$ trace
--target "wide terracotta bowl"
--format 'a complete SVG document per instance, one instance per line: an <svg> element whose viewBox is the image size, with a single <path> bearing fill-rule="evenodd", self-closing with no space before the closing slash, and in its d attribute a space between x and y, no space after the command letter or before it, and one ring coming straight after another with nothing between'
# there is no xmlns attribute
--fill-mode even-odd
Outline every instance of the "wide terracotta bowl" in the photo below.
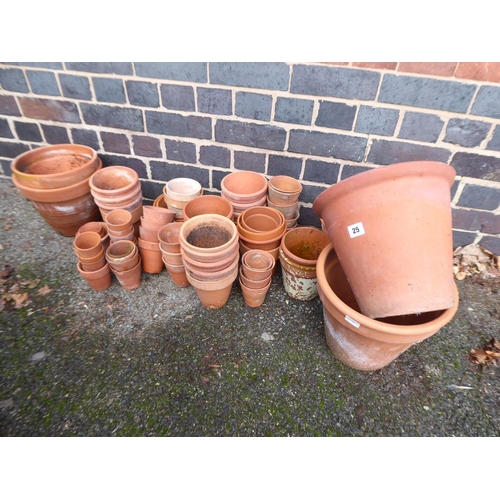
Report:
<svg viewBox="0 0 500 500"><path fill-rule="evenodd" d="M137 185L140 181L137 173L131 168L124 166L109 166L93 174L89 180L90 188L95 196L96 195L106 198L118 197L126 194L137 188Z"/></svg>
<svg viewBox="0 0 500 500"><path fill-rule="evenodd" d="M184 220L187 220L197 215L216 214L224 216L230 219L233 219L234 209L230 202L226 199L220 196L212 195L203 195L187 202L187 203L184 207L183 212Z"/></svg>
<svg viewBox="0 0 500 500"><path fill-rule="evenodd" d="M58 144L49 146L44 146L25 152L14 159L11 164L12 173L19 184L28 188L39 189L57 189L76 184L90 177L97 169L99 161L96 151L87 146L74 144Z"/></svg>
<svg viewBox="0 0 500 500"><path fill-rule="evenodd" d="M277 205L289 205L298 201L299 196L302 190L302 186L299 181L289 176L282 175L280 176L270 177L268 185L268 197L271 202Z"/></svg>
<svg viewBox="0 0 500 500"><path fill-rule="evenodd" d="M164 188L164 194L170 198L177 201L189 201L201 195L202 189L201 184L197 181L193 179L187 178L177 178L171 180L167 182Z"/></svg>
<svg viewBox="0 0 500 500"><path fill-rule="evenodd" d="M268 187L268 181L264 175L256 172L242 170L233 172L225 176L221 182L221 190L231 202L242 203L248 203L257 201L265 197Z"/></svg>

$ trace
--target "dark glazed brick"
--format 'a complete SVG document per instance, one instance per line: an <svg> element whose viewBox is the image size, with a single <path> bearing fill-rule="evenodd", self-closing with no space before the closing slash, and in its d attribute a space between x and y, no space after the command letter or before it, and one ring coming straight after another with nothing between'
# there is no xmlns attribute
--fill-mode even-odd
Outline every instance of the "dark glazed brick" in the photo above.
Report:
<svg viewBox="0 0 500 500"><path fill-rule="evenodd" d="M371 100L375 99L380 79L379 72L341 67L295 65L293 68L291 88L291 92L297 94L302 94L349 99Z"/></svg>
<svg viewBox="0 0 500 500"><path fill-rule="evenodd" d="M496 256L500 256L500 238L496 237L486 236L480 240L479 245L493 253Z"/></svg>
<svg viewBox="0 0 500 500"><path fill-rule="evenodd" d="M406 112L404 116L402 125L398 137L404 139L408 139L424 142L435 143L438 139L444 126L444 122L439 116L424 113L412 112Z"/></svg>
<svg viewBox="0 0 500 500"><path fill-rule="evenodd" d="M30 118L51 121L71 123L81 123L81 122L77 107L74 103L67 101L59 101L40 98L19 97L19 101L25 117Z"/></svg>
<svg viewBox="0 0 500 500"><path fill-rule="evenodd" d="M460 181L461 180L455 179L450 190L450 196L451 200L453 200L458 188Z"/></svg>
<svg viewBox="0 0 500 500"><path fill-rule="evenodd" d="M155 108L159 108L159 95L157 85L149 82L127 81L125 83L130 104L135 105Z"/></svg>
<svg viewBox="0 0 500 500"><path fill-rule="evenodd" d="M106 167L116 165L124 166L128 167L132 169L138 174L139 178L147 178L147 169L145 164L142 160L135 158L128 158L123 156L113 155L99 155L103 163L103 167Z"/></svg>
<svg viewBox="0 0 500 500"><path fill-rule="evenodd" d="M21 113L14 97L12 96L4 96L0 95L0 115L17 116L21 116Z"/></svg>
<svg viewBox="0 0 500 500"><path fill-rule="evenodd" d="M384 77L378 101L388 103L457 112L462 113L466 112L470 104L476 88L476 85L465 84L454 81L405 76L398 76L387 73Z"/></svg>
<svg viewBox="0 0 500 500"><path fill-rule="evenodd" d="M221 182L224 177L229 174L225 171L222 171L212 170L211 175L212 173L212 183L213 189L217 189L217 190L221 191Z"/></svg>
<svg viewBox="0 0 500 500"><path fill-rule="evenodd" d="M388 165L396 163L411 161L421 161L428 160L447 163L452 153L445 149L397 141L393 141L382 139L375 139L372 143L368 157L366 162L381 165Z"/></svg>
<svg viewBox="0 0 500 500"><path fill-rule="evenodd" d="M304 180L332 185L336 183L337 181L340 168L340 164L308 159L306 161L304 173Z"/></svg>
<svg viewBox="0 0 500 500"><path fill-rule="evenodd" d="M19 122L14 122L15 127L17 135L21 140L25 141L38 142L42 142L43 140L40 130L39 125L35 123Z"/></svg>
<svg viewBox="0 0 500 500"><path fill-rule="evenodd" d="M231 154L230 150L224 147L216 146L209 146L202 145L200 148L200 163L206 165L215 166L223 168L229 168L231 160Z"/></svg>
<svg viewBox="0 0 500 500"><path fill-rule="evenodd" d="M486 137L492 125L483 122L465 119L453 118L449 121L446 131L446 135L443 141L456 144L466 147L474 147L479 146Z"/></svg>
<svg viewBox="0 0 500 500"><path fill-rule="evenodd" d="M161 86L161 98L163 107L170 109L186 111L195 111L194 89L190 86L174 85L169 85L165 84Z"/></svg>
<svg viewBox="0 0 500 500"><path fill-rule="evenodd" d="M314 102L310 100L295 98L290 98L278 97L276 102L274 119L275 121L305 125L310 125L312 121L312 117Z"/></svg>
<svg viewBox="0 0 500 500"><path fill-rule="evenodd" d="M57 96L61 95L56 78L54 73L45 71L27 71L28 79L33 93L42 95Z"/></svg>
<svg viewBox="0 0 500 500"><path fill-rule="evenodd" d="M240 117L264 121L270 121L272 108L272 96L250 92L236 92L235 109L235 114Z"/></svg>
<svg viewBox="0 0 500 500"><path fill-rule="evenodd" d="M88 146L97 151L100 149L99 139L96 132L92 130L80 129L72 129L71 133L74 144L80 144Z"/></svg>
<svg viewBox="0 0 500 500"><path fill-rule="evenodd" d="M104 150L108 152L120 153L125 154L130 154L131 151L128 137L124 134L119 134L108 132L100 131L101 138L103 145Z"/></svg>
<svg viewBox="0 0 500 500"><path fill-rule="evenodd" d="M215 131L216 141L226 143L236 144L264 149L277 150L283 150L285 145L286 135L286 131L281 128L267 125L224 120L218 120L215 126Z"/></svg>
<svg viewBox="0 0 500 500"><path fill-rule="evenodd" d="M70 142L68 130L66 128L57 126L51 126L43 124L41 125L44 137L46 142L50 144L66 144Z"/></svg>
<svg viewBox="0 0 500 500"><path fill-rule="evenodd" d="M290 68L286 63L276 62L215 62L209 64L210 84L217 84L241 87L258 88L272 90L288 90Z"/></svg>
<svg viewBox="0 0 500 500"><path fill-rule="evenodd" d="M317 126L321 126L338 129L347 130L352 130L357 107L348 105L344 103L325 101L320 101L320 105L317 117L315 123Z"/></svg>
<svg viewBox="0 0 500 500"><path fill-rule="evenodd" d="M137 76L159 79L167 80L184 81L200 83L207 83L207 74L206 63L202 62L134 62Z"/></svg>
<svg viewBox="0 0 500 500"><path fill-rule="evenodd" d="M4 175L7 176L11 177L12 175L12 171L10 166L11 162L7 160L4 160L0 159L0 164L1 170L2 170ZM0 147L1 148L1 144ZM1 153L1 149L0 150Z"/></svg>
<svg viewBox="0 0 500 500"><path fill-rule="evenodd" d="M133 75L132 63L127 62L68 62L64 64L68 70L87 72L91 73L108 74Z"/></svg>
<svg viewBox="0 0 500 500"><path fill-rule="evenodd" d="M7 120L8 119L0 118L0 137L9 138L14 138L14 136L11 130L9 123ZM16 130L17 132L17 128L16 126ZM18 138L22 139L21 137Z"/></svg>
<svg viewBox="0 0 500 500"><path fill-rule="evenodd" d="M456 205L459 206L494 211L500 206L500 189L490 187L467 184L464 188Z"/></svg>
<svg viewBox="0 0 500 500"><path fill-rule="evenodd" d="M313 203L320 194L327 189L326 187L303 184L303 189L298 200L304 203Z"/></svg>
<svg viewBox="0 0 500 500"><path fill-rule="evenodd" d="M114 106L91 104L81 103L81 108L85 123L93 125L137 131L144 131L144 127L141 110L126 108L122 108Z"/></svg>
<svg viewBox="0 0 500 500"><path fill-rule="evenodd" d="M238 170L247 170L261 173L265 174L266 160L266 155L262 153L257 153L242 151L234 151L234 168Z"/></svg>
<svg viewBox="0 0 500 500"><path fill-rule="evenodd" d="M472 231L479 231L483 233L496 235L500 234L500 215L496 215L491 213L478 210L467 210L452 208L452 227L458 229Z"/></svg>
<svg viewBox="0 0 500 500"><path fill-rule="evenodd" d="M19 143L8 142L0 141L0 157L14 158L21 154L30 149L27 145Z"/></svg>
<svg viewBox="0 0 500 500"><path fill-rule="evenodd" d="M494 131L492 137L485 148L489 150L500 151L500 126L498 125L497 124Z"/></svg>
<svg viewBox="0 0 500 500"><path fill-rule="evenodd" d="M146 111L146 120L148 132L172 136L186 137L190 137L202 139L212 139L212 121L210 117L190 116L184 116L179 114L150 111Z"/></svg>
<svg viewBox="0 0 500 500"><path fill-rule="evenodd" d="M140 156L150 157L155 158L162 158L163 154L162 155L161 147L159 139L153 137L132 135L132 138L134 154Z"/></svg>
<svg viewBox="0 0 500 500"><path fill-rule="evenodd" d="M475 178L482 179L498 180L500 181L500 158L470 153L457 152L453 157L450 164L455 168L457 175ZM499 178L495 179L494 176Z"/></svg>
<svg viewBox="0 0 500 500"><path fill-rule="evenodd" d="M197 99L198 111L204 113L223 115L232 115L232 94L230 90L222 89L204 88L202 87L197 89Z"/></svg>
<svg viewBox="0 0 500 500"><path fill-rule="evenodd" d="M188 142L165 139L166 155L167 159L169 160L195 164L197 160L196 153L196 145Z"/></svg>
<svg viewBox="0 0 500 500"><path fill-rule="evenodd" d="M126 103L126 99L122 79L112 78L93 77L92 79L97 101L121 104Z"/></svg>
<svg viewBox="0 0 500 500"><path fill-rule="evenodd" d="M48 69L63 69L62 63L58 62L9 62L5 64L12 65L28 67L36 67Z"/></svg>
<svg viewBox="0 0 500 500"><path fill-rule="evenodd" d="M165 183L163 182L161 183L148 180L140 179L143 198L155 201L159 196L163 194L163 190Z"/></svg>
<svg viewBox="0 0 500 500"><path fill-rule="evenodd" d="M30 92L23 72L21 69L13 68L15 69L0 69L0 86L3 90L17 92L26 93Z"/></svg>
<svg viewBox="0 0 500 500"><path fill-rule="evenodd" d="M353 176L364 172L369 170L373 169L368 167L363 167L352 165L344 165L341 172L341 180L343 180Z"/></svg>
<svg viewBox="0 0 500 500"><path fill-rule="evenodd" d="M60 74L59 79L64 97L85 100L92 100L92 95L88 78L84 76L71 75L67 74Z"/></svg>
<svg viewBox="0 0 500 500"><path fill-rule="evenodd" d="M361 133L389 136L393 136L399 117L399 111L394 109L381 108L368 106L361 106L358 115L356 122L355 131Z"/></svg>
<svg viewBox="0 0 500 500"><path fill-rule="evenodd" d="M476 234L462 231L452 230L453 246L453 250L459 247L463 247L473 243L476 238Z"/></svg>
<svg viewBox="0 0 500 500"><path fill-rule="evenodd" d="M284 175L292 177L298 180L300 176L302 165L302 159L276 155L269 155L268 166L268 171L267 173L269 176Z"/></svg>
<svg viewBox="0 0 500 500"><path fill-rule="evenodd" d="M288 151L297 153L355 161L361 161L363 158L367 142L366 138L330 133L326 133L315 131L291 130Z"/></svg>
<svg viewBox="0 0 500 500"><path fill-rule="evenodd" d="M321 222L320 220L310 207L300 207L299 213L300 215L298 220L298 224L302 226L313 226L311 227L321 228Z"/></svg>
<svg viewBox="0 0 500 500"><path fill-rule="evenodd" d="M153 180L166 181L180 177L187 177L196 180L205 188L209 188L209 171L208 169L193 167L193 166L174 163L170 163L154 161L150 162L152 176Z"/></svg>
<svg viewBox="0 0 500 500"><path fill-rule="evenodd" d="M479 90L472 108L471 114L495 118L500 118L500 88L491 86L482 86Z"/></svg>

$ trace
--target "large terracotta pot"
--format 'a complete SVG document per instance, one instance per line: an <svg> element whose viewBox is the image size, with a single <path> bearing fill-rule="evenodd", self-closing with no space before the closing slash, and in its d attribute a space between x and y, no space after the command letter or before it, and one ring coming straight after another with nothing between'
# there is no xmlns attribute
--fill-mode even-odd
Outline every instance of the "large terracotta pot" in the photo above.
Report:
<svg viewBox="0 0 500 500"><path fill-rule="evenodd" d="M381 320L376 320L363 315L332 244L329 244L321 253L317 262L318 293L323 305L326 341L333 354L342 362L356 369L367 371L380 369L387 365L415 343L423 340L433 335L453 318L458 308L458 291L454 283L454 305L445 310L385 318Z"/></svg>
<svg viewBox="0 0 500 500"><path fill-rule="evenodd" d="M332 186L318 196L313 204L313 210L324 222L325 227L363 313L367 316L377 318L447 309L455 305L455 287L452 266L452 227L450 189L455 178L455 171L451 166L436 162L423 161L402 163L377 168L358 174Z"/></svg>

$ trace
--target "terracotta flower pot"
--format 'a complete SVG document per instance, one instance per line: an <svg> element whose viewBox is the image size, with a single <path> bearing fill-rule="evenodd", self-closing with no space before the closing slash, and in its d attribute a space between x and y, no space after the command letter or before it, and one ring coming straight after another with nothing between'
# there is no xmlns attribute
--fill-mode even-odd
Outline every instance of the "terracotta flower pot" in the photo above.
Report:
<svg viewBox="0 0 500 500"><path fill-rule="evenodd" d="M202 188L201 184L197 181L193 179L187 178L177 178L171 180L167 182L164 188L164 193L169 197L178 201L189 201L201 195Z"/></svg>
<svg viewBox="0 0 500 500"><path fill-rule="evenodd" d="M121 209L116 209L107 213L105 220L108 227L108 231L112 231L114 233L128 233L132 225L132 215L129 211Z"/></svg>
<svg viewBox="0 0 500 500"><path fill-rule="evenodd" d="M116 277L122 287L127 290L132 290L137 288L140 286L142 278L142 270L141 259L139 258L138 262L134 268L125 271L121 271L111 270Z"/></svg>
<svg viewBox="0 0 500 500"><path fill-rule="evenodd" d="M104 250L101 243L101 237L99 233L91 232L85 232L77 235L75 238L73 245L76 252L78 256L87 259L95 257Z"/></svg>
<svg viewBox="0 0 500 500"><path fill-rule="evenodd" d="M77 262L77 268L81 276L86 279L89 285L95 290L100 291L105 290L110 287L111 283L111 273L108 264L95 271L85 271L82 267L82 262Z"/></svg>
<svg viewBox="0 0 500 500"><path fill-rule="evenodd" d="M243 211L237 218L237 228L239 235L248 241L260 242L265 241L272 241L283 234L286 230L286 223L283 214L276 210L270 207L256 207Z"/></svg>
<svg viewBox="0 0 500 500"><path fill-rule="evenodd" d="M62 188L76 184L88 179L95 171L100 161L95 150L87 146L75 144L58 144L49 146L44 146L25 152L14 159L11 164L12 173L18 183L28 188L41 189L55 189Z"/></svg>
<svg viewBox="0 0 500 500"><path fill-rule="evenodd" d="M186 287L191 285L187 278L185 269L183 265L178 266L174 266L170 264L165 263L165 267L166 267L169 275L172 280L177 286L182 287Z"/></svg>
<svg viewBox="0 0 500 500"><path fill-rule="evenodd" d="M158 230L154 229L149 229L141 225L139 227L139 235L142 240L157 243L159 242L158 235Z"/></svg>
<svg viewBox="0 0 500 500"><path fill-rule="evenodd" d="M272 279L271 275L263 279L253 279L249 278L243 274L241 267L240 268L240 273L239 275L240 283L244 285L248 288L255 289L261 289L266 287L270 284Z"/></svg>
<svg viewBox="0 0 500 500"><path fill-rule="evenodd" d="M101 255L95 262L91 262L87 263L84 261L80 261L81 265L81 267L84 271L89 272L96 271L102 268L106 263L105 254L103 251Z"/></svg>
<svg viewBox="0 0 500 500"><path fill-rule="evenodd" d="M252 203L265 198L268 186L268 182L265 176L257 172L241 170L230 173L223 178L221 182L221 190L225 197L231 201L231 203Z"/></svg>
<svg viewBox="0 0 500 500"><path fill-rule="evenodd" d="M238 267L236 267L234 271L230 276L220 280L214 281L203 281L195 279L189 273L185 274L189 282L195 289L199 299L203 306L212 309L217 309L223 307L228 301L232 286L238 275Z"/></svg>
<svg viewBox="0 0 500 500"><path fill-rule="evenodd" d="M330 187L316 198L312 207L317 216L323 219L328 233L363 313L367 316L377 318L448 309L455 305L455 286L452 265L453 250L450 189L455 178L455 170L449 165L429 161L398 163L358 174Z"/></svg>
<svg viewBox="0 0 500 500"><path fill-rule="evenodd" d="M139 253L136 245L128 240L122 240L120 241L111 243L111 244L106 253L106 259L112 270L121 272L129 270L135 267L139 260Z"/></svg>
<svg viewBox="0 0 500 500"><path fill-rule="evenodd" d="M162 254L164 263L167 264L167 263L174 266L179 266L183 265L182 255L179 251L179 253L173 253L167 252L160 248L160 250Z"/></svg>
<svg viewBox="0 0 500 500"><path fill-rule="evenodd" d="M147 241L140 238L138 240L139 253L140 252L142 263L142 267L143 271L149 274L157 274L161 272L164 267L164 263L162 257L162 253L158 243Z"/></svg>
<svg viewBox="0 0 500 500"><path fill-rule="evenodd" d="M79 234L83 232L89 232L87 231L99 233L101 237L101 241L108 233L107 231L107 227L105 223L98 221L91 221L93 222L86 223L81 226L80 227L77 232L77 234Z"/></svg>
<svg viewBox="0 0 500 500"><path fill-rule="evenodd" d="M216 214L221 215L233 220L234 210L230 202L221 196L211 195L203 195L187 202L183 210L183 217L185 221L197 215Z"/></svg>
<svg viewBox="0 0 500 500"><path fill-rule="evenodd" d="M109 233L110 241L112 242L116 242L126 240L131 241L135 243L136 241L135 229L132 225L129 230L117 233L114 232L110 230Z"/></svg>
<svg viewBox="0 0 500 500"><path fill-rule="evenodd" d="M415 343L424 340L437 332L452 319L458 309L458 291L455 284L455 305L445 310L385 318L381 320L372 319L362 314L355 296L332 245L330 243L321 253L317 263L318 291L323 305L326 341L329 347L337 359L353 368L365 371L376 370L386 366Z"/></svg>
<svg viewBox="0 0 500 500"><path fill-rule="evenodd" d="M182 256L182 262L185 268L186 272L196 279L203 281L216 281L227 277L233 273L235 268L237 268L239 264L239 253L237 250L236 253L228 260L218 263L211 263L210 268L205 265L200 265L200 263L189 260L184 256Z"/></svg>
<svg viewBox="0 0 500 500"><path fill-rule="evenodd" d="M105 257L105 252L103 246L100 251L95 255L91 257L86 258L79 255L75 248L74 250L76 255L79 261L83 264L93 264L101 260L102 257Z"/></svg>
<svg viewBox="0 0 500 500"><path fill-rule="evenodd" d="M247 277L255 280L264 279L272 274L276 264L276 258L270 253L266 251L254 250L249 250L242 255L241 262L242 273Z"/></svg>
<svg viewBox="0 0 500 500"><path fill-rule="evenodd" d="M183 260L183 264L190 269L197 270L195 271L216 272L225 269L239 259L239 250L237 242L235 242L234 250L222 259L217 258L209 261L203 261L192 258L181 249L181 255Z"/></svg>
<svg viewBox="0 0 500 500"><path fill-rule="evenodd" d="M146 229L154 230L156 234L157 234L159 230L164 224L162 221L158 221L146 219L143 215L140 219L140 225Z"/></svg>
<svg viewBox="0 0 500 500"><path fill-rule="evenodd" d="M285 220L289 220L293 219L298 216L298 207L299 205L297 201L289 205L277 205L273 203L267 197L267 206L275 209L281 212L285 216Z"/></svg>
<svg viewBox="0 0 500 500"><path fill-rule="evenodd" d="M181 222L171 222L161 227L157 234L161 247L164 250L171 253L180 253L180 246L179 239L180 229L183 223Z"/></svg>
<svg viewBox="0 0 500 500"><path fill-rule="evenodd" d="M168 209L165 199L165 197L163 193L160 195L154 200L153 205L153 206L161 208Z"/></svg>
<svg viewBox="0 0 500 500"><path fill-rule="evenodd" d="M110 166L100 170L92 175L89 180L89 186L93 193L105 199L112 199L116 197L122 196L133 191L139 183L139 178L137 173L131 168L123 166Z"/></svg>
<svg viewBox="0 0 500 500"><path fill-rule="evenodd" d="M261 198L257 200L246 203L237 202L232 200L225 192L222 192L220 196L230 202L233 208L234 215L232 216L235 218L240 214L246 210L250 208L258 207L262 206L266 206L267 195L265 195Z"/></svg>
<svg viewBox="0 0 500 500"><path fill-rule="evenodd" d="M239 243L240 249L240 255L243 257L248 251L255 250L261 251L264 250L271 254L276 262L279 257L280 241L282 240L278 240L277 243L272 243L278 245L274 248L268 248L266 249L260 248L258 244L253 244L253 242L248 243L254 246L251 247L246 245L246 242L240 237ZM264 245L267 247L268 245Z"/></svg>
<svg viewBox="0 0 500 500"><path fill-rule="evenodd" d="M275 176L270 178L268 184L268 198L270 202L276 205L290 205L297 202L302 189L301 183L297 180L289 176L282 175L280 176Z"/></svg>
<svg viewBox="0 0 500 500"><path fill-rule="evenodd" d="M175 211L160 207L156 206L145 205L143 208L143 216L145 220L157 222L161 223L161 226L173 222L176 214Z"/></svg>
<svg viewBox="0 0 500 500"><path fill-rule="evenodd" d="M270 281L268 285L263 288L250 288L243 284L240 278L239 281L245 303L250 307L258 307L262 305L264 301L271 284Z"/></svg>

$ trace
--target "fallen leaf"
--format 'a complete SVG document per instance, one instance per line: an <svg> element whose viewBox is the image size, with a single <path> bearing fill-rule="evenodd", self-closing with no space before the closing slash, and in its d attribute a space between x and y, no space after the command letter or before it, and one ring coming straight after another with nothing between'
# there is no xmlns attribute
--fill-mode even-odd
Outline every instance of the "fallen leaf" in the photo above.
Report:
<svg viewBox="0 0 500 500"><path fill-rule="evenodd" d="M29 288L27 289L32 289L39 285L40 280L38 279L33 279L35 280L30 280L23 283Z"/></svg>
<svg viewBox="0 0 500 500"><path fill-rule="evenodd" d="M15 301L15 306L14 306L16 309L27 306L29 296L27 292L26 292L22 294L18 294L16 293L10 294L10 298Z"/></svg>
<svg viewBox="0 0 500 500"><path fill-rule="evenodd" d="M38 291L38 295L43 296L45 296L52 292L53 290L48 287L48 285L45 285L45 286L39 289Z"/></svg>
<svg viewBox="0 0 500 500"><path fill-rule="evenodd" d="M5 279L9 277L14 270L15 269L11 266L9 265L5 265L3 270L0 270L0 279Z"/></svg>
<svg viewBox="0 0 500 500"><path fill-rule="evenodd" d="M8 231L14 227L12 224L7 224L4 226L4 230L7 231Z"/></svg>
<svg viewBox="0 0 500 500"><path fill-rule="evenodd" d="M460 281L465 279L467 275L466 273L462 271L455 274L455 278Z"/></svg>
<svg viewBox="0 0 500 500"><path fill-rule="evenodd" d="M500 340L495 338L491 338L482 349L472 349L470 352L470 357L472 362L483 366L490 364L498 363L500 360Z"/></svg>

